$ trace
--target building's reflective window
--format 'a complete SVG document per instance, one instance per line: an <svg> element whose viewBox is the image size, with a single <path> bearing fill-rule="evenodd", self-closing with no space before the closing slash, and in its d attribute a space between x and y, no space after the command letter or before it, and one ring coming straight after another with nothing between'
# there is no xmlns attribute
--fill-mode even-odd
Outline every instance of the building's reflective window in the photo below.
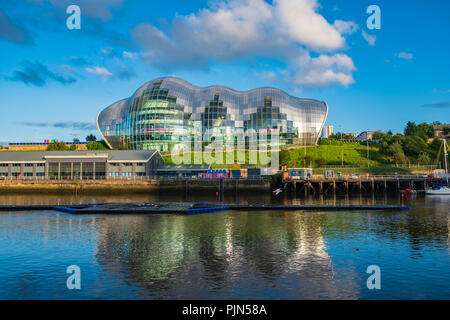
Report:
<svg viewBox="0 0 450 320"><path fill-rule="evenodd" d="M50 162L48 165L48 173L49 179L58 179L59 177L59 166L57 162Z"/></svg>
<svg viewBox="0 0 450 320"><path fill-rule="evenodd" d="M71 178L71 167L72 163L70 162L61 162L60 165L60 179L65 180L70 180Z"/></svg>
<svg viewBox="0 0 450 320"><path fill-rule="evenodd" d="M78 180L76 179L81 179L81 163L79 162L74 162L73 165L73 171L72 176L73 174L73 179Z"/></svg>
<svg viewBox="0 0 450 320"><path fill-rule="evenodd" d="M204 133L211 129L215 130L219 134L226 135L230 128L234 128L234 121L231 120L231 116L227 112L227 108L223 106L223 101L219 99L220 95L217 91L214 95L213 100L209 101L209 104L204 108L204 112L201 113L200 118L202 126L203 132Z"/></svg>
<svg viewBox="0 0 450 320"><path fill-rule="evenodd" d="M267 95L264 99L264 106L257 107L257 109L255 113L250 114L250 119L244 122L244 126L246 130L251 129L255 130L257 132L262 131L266 131L268 141L270 144L271 133L276 131L278 133L281 145L289 144L293 144L294 141L298 136L297 128L293 127L293 122L287 120L287 115L280 112L280 108L276 106L272 106L272 98Z"/></svg>
<svg viewBox="0 0 450 320"><path fill-rule="evenodd" d="M183 105L177 103L177 97L169 95L169 89L160 88L161 82L156 80L151 88L144 91L141 95L133 100L130 109L129 120L127 116L123 121L126 125L125 130L129 132L127 142L132 149L149 150L169 151L169 144L172 140L172 136L175 134L181 135L184 129L191 134L193 126L190 113L185 112Z"/></svg>
<svg viewBox="0 0 450 320"><path fill-rule="evenodd" d="M105 179L106 175L106 163L104 162L95 162L95 179Z"/></svg>
<svg viewBox="0 0 450 320"><path fill-rule="evenodd" d="M91 162L83 162L82 167L82 179L84 179L88 180L93 179L93 163Z"/></svg>

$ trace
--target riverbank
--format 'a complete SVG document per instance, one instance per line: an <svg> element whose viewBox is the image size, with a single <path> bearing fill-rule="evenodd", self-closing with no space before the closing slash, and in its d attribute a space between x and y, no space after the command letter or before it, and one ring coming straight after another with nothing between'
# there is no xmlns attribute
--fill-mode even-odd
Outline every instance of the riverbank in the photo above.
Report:
<svg viewBox="0 0 450 320"><path fill-rule="evenodd" d="M142 194L171 192L177 194L212 192L219 192L220 184L220 180L216 179L191 180L183 179L161 179L131 180L86 180L82 181L60 180L5 180L0 182L0 193L22 193L39 194L41 193L62 194ZM263 179L250 179L234 180L228 179L223 181L224 193L237 193L270 192L270 185L268 181Z"/></svg>

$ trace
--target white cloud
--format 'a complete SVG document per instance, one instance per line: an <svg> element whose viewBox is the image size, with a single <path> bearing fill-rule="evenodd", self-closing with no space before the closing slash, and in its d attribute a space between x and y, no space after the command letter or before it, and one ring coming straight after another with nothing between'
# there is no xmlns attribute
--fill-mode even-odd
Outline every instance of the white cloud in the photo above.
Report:
<svg viewBox="0 0 450 320"><path fill-rule="evenodd" d="M401 52L399 53L395 53L394 55L399 58L407 60L412 61L413 57L413 54L411 53Z"/></svg>
<svg viewBox="0 0 450 320"><path fill-rule="evenodd" d="M351 34L355 32L359 29L359 27L355 22L351 21L335 20L333 24L333 26L339 33L344 34Z"/></svg>
<svg viewBox="0 0 450 320"><path fill-rule="evenodd" d="M112 75L113 74L106 69L107 68L96 66L92 67L86 67L85 70L89 73L104 76L111 77Z"/></svg>
<svg viewBox="0 0 450 320"><path fill-rule="evenodd" d="M376 41L376 37L375 35L371 35L365 32L365 30L363 30L362 33L363 38L368 42L370 46L374 46Z"/></svg>
<svg viewBox="0 0 450 320"><path fill-rule="evenodd" d="M133 52L123 51L123 56L130 59L136 59L137 55L137 54Z"/></svg>
<svg viewBox="0 0 450 320"><path fill-rule="evenodd" d="M339 32L333 26L328 23L324 17L317 12L318 4L316 0L278 0L274 2L274 11L280 35L285 33L290 40L301 43L312 49L325 50L334 50L342 48L345 44L345 40Z"/></svg>
<svg viewBox="0 0 450 320"><path fill-rule="evenodd" d="M318 56L320 57L314 58L312 60L312 65L315 67L329 68L335 66L343 70L349 71L353 71L356 70L352 59L346 55L344 54L337 54L332 56L322 55Z"/></svg>
<svg viewBox="0 0 450 320"><path fill-rule="evenodd" d="M188 15L176 15L170 26L164 29L160 29L149 23L138 24L130 33L143 46L142 57L148 64L164 69L179 68L208 68L211 63L226 63L236 61L254 61L259 58L273 59L285 64L293 80L312 74L314 70L328 77L326 81L311 76L309 81L296 81L308 85L316 85L335 83L347 85L353 81L352 73L355 69L351 58L343 54L334 54L338 50L345 49L347 45L344 36L356 31L359 27L352 21L335 20L332 25L318 11L319 5L317 0L274 0L272 4L262 0L232 0L216 2L213 6ZM310 50L321 54L318 61L310 58ZM266 74L270 79L274 79L274 73ZM325 52L332 53L329 57ZM282 71L277 74L283 76Z"/></svg>
<svg viewBox="0 0 450 320"><path fill-rule="evenodd" d="M318 57L307 59L306 67L302 71L304 72L298 72L292 76L292 82L298 85L304 85L312 87L316 87L327 86L336 83L345 86L347 86L355 82L353 77L352 72L357 70L351 58L344 54L326 55L323 54ZM300 64L305 65L305 60Z"/></svg>
<svg viewBox="0 0 450 320"><path fill-rule="evenodd" d="M433 93L447 94L450 93L450 89L446 90L443 90L433 89Z"/></svg>
<svg viewBox="0 0 450 320"><path fill-rule="evenodd" d="M277 81L278 77L276 73L277 72L272 71L268 70L270 71L265 71L257 72L256 75L261 77L271 83L273 83Z"/></svg>
<svg viewBox="0 0 450 320"><path fill-rule="evenodd" d="M334 5L332 9L332 11L337 12L337 11L341 11L341 9L336 5Z"/></svg>

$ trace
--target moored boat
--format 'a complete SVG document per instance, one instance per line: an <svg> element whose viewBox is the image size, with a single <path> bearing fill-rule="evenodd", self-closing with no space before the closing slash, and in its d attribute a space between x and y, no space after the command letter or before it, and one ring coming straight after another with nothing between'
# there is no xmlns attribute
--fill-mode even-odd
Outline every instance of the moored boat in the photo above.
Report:
<svg viewBox="0 0 450 320"><path fill-rule="evenodd" d="M447 182L444 186L444 184L438 184L436 188L425 190L426 195L450 195L449 180L448 168L447 157L448 156L446 140L444 138L443 140L444 154L445 174Z"/></svg>

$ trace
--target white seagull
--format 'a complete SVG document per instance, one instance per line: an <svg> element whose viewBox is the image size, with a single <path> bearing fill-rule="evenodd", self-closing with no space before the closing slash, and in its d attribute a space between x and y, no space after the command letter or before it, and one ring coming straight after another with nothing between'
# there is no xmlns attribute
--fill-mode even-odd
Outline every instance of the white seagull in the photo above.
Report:
<svg viewBox="0 0 450 320"><path fill-rule="evenodd" d="M277 189L272 192L276 195L277 195L283 191L279 188Z"/></svg>

